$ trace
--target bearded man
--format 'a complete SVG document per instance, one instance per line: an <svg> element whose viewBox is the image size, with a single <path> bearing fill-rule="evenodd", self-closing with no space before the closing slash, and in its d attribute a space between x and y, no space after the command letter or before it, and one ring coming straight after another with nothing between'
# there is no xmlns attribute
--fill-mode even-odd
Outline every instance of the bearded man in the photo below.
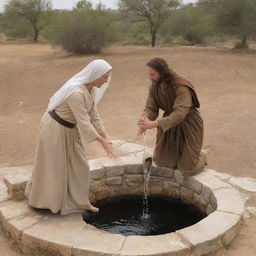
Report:
<svg viewBox="0 0 256 256"><path fill-rule="evenodd" d="M203 136L204 130L203 125L203 121L198 110L200 104L194 88L190 82L179 76L171 69L163 58L154 58L147 63L148 72L152 83L146 103L144 112L138 122L139 129L137 135L141 135L148 129L157 128L156 144L154 152L153 159L158 166L167 167L174 169L178 168L184 176L188 176L195 175L203 171L206 164L206 158L205 153L201 151L203 140ZM164 111L163 118L158 118L160 108Z"/></svg>

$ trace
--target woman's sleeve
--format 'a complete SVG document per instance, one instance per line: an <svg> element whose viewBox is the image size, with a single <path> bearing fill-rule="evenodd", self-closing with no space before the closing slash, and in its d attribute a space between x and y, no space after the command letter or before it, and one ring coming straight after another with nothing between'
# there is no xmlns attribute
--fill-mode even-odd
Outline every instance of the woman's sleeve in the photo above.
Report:
<svg viewBox="0 0 256 256"><path fill-rule="evenodd" d="M102 122L99 114L97 108L96 104L94 102L92 109L89 114L91 121L91 122L96 130L99 134L106 133L106 131L104 126Z"/></svg>
<svg viewBox="0 0 256 256"><path fill-rule="evenodd" d="M173 111L171 114L158 120L160 126L164 132L176 126L184 120L189 111L193 104L192 103L192 96L190 90L187 86L179 86L176 91L176 97L174 102Z"/></svg>
<svg viewBox="0 0 256 256"><path fill-rule="evenodd" d="M68 104L76 120L78 129L81 135L82 142L89 143L95 140L99 137L99 134L91 123L90 117L88 111L84 97L82 93L77 92L70 95L67 100L67 104Z"/></svg>
<svg viewBox="0 0 256 256"><path fill-rule="evenodd" d="M143 114L142 115L142 116L146 116L147 117L152 121L156 120L157 116L158 118L159 112L159 108L157 104L153 95L152 96L152 91L150 90L147 98L146 103Z"/></svg>

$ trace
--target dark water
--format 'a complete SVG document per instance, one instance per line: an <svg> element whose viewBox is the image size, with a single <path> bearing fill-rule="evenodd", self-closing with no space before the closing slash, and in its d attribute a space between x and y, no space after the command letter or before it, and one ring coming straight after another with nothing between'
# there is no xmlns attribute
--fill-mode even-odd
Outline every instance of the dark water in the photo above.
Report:
<svg viewBox="0 0 256 256"><path fill-rule="evenodd" d="M143 218L143 196L123 196L114 198L97 201L96 206L100 208L100 213L88 213L82 217L86 222L100 229L107 231L111 233L120 234L127 236L132 235L158 235L176 231L177 230L181 229L194 224L206 217L206 215L193 206L184 203L180 200L163 196L149 196L149 212L147 216Z"/></svg>

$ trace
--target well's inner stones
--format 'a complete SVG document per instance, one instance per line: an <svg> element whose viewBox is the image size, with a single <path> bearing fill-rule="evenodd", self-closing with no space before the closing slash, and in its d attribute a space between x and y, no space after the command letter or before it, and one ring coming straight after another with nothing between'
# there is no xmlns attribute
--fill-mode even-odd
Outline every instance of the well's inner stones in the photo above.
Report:
<svg viewBox="0 0 256 256"><path fill-rule="evenodd" d="M100 208L100 212L96 214L90 212L88 215L84 215L84 220L88 223L98 228L109 232L126 236L133 235L141 235L145 236L150 235L159 235L172 232L194 224L207 216L193 205L184 203L182 200L162 195L151 195L148 199L148 215L143 214L143 196L124 195L99 201L95 204Z"/></svg>

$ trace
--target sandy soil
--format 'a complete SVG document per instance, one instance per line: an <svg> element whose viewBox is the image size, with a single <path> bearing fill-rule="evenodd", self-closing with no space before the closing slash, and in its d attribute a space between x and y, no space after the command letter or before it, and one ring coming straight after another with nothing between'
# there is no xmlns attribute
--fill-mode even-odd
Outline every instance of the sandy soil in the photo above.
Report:
<svg viewBox="0 0 256 256"><path fill-rule="evenodd" d="M99 105L99 110L109 133L112 139L124 139L135 142L136 122L143 109L149 85L145 64L152 57L161 56L166 58L175 71L192 82L196 87L201 105L201 112L204 120L205 128L204 147L209 145L210 153L208 161L210 168L237 176L244 176L256 178L256 153L255 149L256 135L256 124L255 120L256 110L256 50L237 51L223 48L204 48L194 47L160 48L153 49L145 47L112 47L99 56L69 56L57 48L53 48L46 44L0 44L0 84L1 88L0 99L0 166L10 166L33 165L33 160L40 119L47 106L50 97L66 80L79 71L90 61L96 58L104 58L113 65L113 75L110 87ZM230 256L244 255L249 256L256 255L255 241L256 219L249 219L244 225L239 235L229 250L220 254ZM0 236L0 255L19 255L5 238ZM106 155L97 143L90 143L87 152L88 158L100 157ZM155 139L155 131L149 131L147 137L148 146L153 146Z"/></svg>

